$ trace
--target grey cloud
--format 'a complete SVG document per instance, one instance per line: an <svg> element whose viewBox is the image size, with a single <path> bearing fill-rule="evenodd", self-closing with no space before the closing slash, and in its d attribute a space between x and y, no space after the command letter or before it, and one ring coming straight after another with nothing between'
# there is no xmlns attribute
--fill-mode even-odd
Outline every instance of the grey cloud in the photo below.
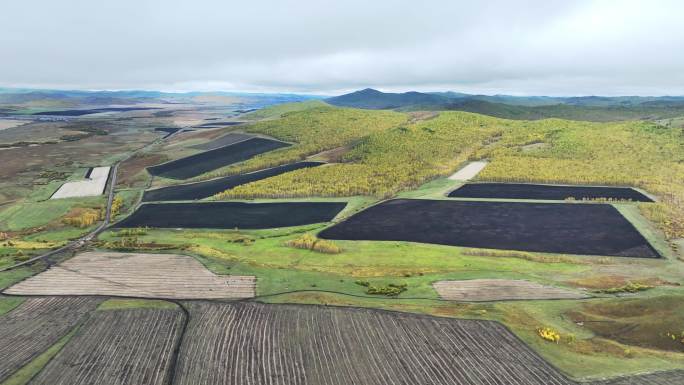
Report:
<svg viewBox="0 0 684 385"><path fill-rule="evenodd" d="M269 1L133 1L22 0L4 3L0 15L0 86L52 87L56 88L275 91L334 93L368 86L388 90L452 90L469 92L561 95L574 94L684 94L684 50L684 24L679 20L684 8L678 1L481 1Z"/></svg>

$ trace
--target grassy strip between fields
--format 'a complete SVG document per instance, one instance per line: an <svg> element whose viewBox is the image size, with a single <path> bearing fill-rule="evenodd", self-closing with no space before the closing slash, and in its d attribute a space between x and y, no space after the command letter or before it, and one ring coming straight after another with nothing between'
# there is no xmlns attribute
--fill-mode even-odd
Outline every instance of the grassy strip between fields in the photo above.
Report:
<svg viewBox="0 0 684 385"><path fill-rule="evenodd" d="M9 312L21 304L24 300L24 298L16 297L6 297L0 296L0 315L2 315Z"/></svg>
<svg viewBox="0 0 684 385"><path fill-rule="evenodd" d="M143 299L113 298L107 300L99 305L97 309L99 311L121 310L132 309L176 309L178 306L174 303L162 300Z"/></svg>

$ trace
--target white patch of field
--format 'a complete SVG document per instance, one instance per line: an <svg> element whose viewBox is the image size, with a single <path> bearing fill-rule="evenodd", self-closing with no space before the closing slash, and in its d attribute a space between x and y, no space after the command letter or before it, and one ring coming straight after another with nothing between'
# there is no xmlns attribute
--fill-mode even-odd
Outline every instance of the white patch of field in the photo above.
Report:
<svg viewBox="0 0 684 385"><path fill-rule="evenodd" d="M26 295L94 295L129 296L149 298L190 299L249 298L255 295L256 280L254 276L222 276L213 274L191 256L168 254L118 253L108 252L86 252L78 255L37 275L15 285L4 291L9 294Z"/></svg>
<svg viewBox="0 0 684 385"><path fill-rule="evenodd" d="M434 283L433 286L442 299L460 301L471 301L475 302L484 301L513 300L554 299L569 299L588 298L587 294L582 292L544 285L537 283L524 280L489 279L475 279L471 280L459 280L439 281Z"/></svg>
<svg viewBox="0 0 684 385"><path fill-rule="evenodd" d="M104 193L110 170L109 166L105 167L99 167L93 168L89 177L89 178L81 181L67 182L62 185L52 196L50 199L55 199L75 197L98 196Z"/></svg>
<svg viewBox="0 0 684 385"><path fill-rule="evenodd" d="M1 119L0 120L0 131L3 130L19 126L28 123L30 121L22 120Z"/></svg>
<svg viewBox="0 0 684 385"><path fill-rule="evenodd" d="M489 162L483 161L473 161L468 164L449 177L447 179L453 180L466 181L472 179L484 169Z"/></svg>

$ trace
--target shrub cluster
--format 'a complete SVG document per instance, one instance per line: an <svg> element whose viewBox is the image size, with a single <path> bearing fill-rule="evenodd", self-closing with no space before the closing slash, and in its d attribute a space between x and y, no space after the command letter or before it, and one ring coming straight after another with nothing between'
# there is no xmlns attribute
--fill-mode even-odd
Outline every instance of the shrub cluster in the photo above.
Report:
<svg viewBox="0 0 684 385"><path fill-rule="evenodd" d="M90 226L94 224L98 221L102 219L102 212L100 209L88 208L81 208L63 218L62 223L72 226L81 228L85 228Z"/></svg>
<svg viewBox="0 0 684 385"><path fill-rule="evenodd" d="M595 292L607 294L630 293L634 293L651 289L655 286L653 286L637 283L630 282L623 286L606 289L598 290Z"/></svg>
<svg viewBox="0 0 684 385"><path fill-rule="evenodd" d="M119 230L119 231L112 234L116 237L124 237L139 236L146 235L148 231L149 227L139 227L135 228L132 228Z"/></svg>
<svg viewBox="0 0 684 385"><path fill-rule="evenodd" d="M397 296L403 292L407 290L407 283L398 284L392 283L382 286L378 286L372 285L367 281L357 280L355 283L358 285L366 287L366 294L375 295L383 295L392 297Z"/></svg>
<svg viewBox="0 0 684 385"><path fill-rule="evenodd" d="M124 202L122 198L121 197L117 195L112 201L111 212L110 210L111 216L112 218L119 214Z"/></svg>
<svg viewBox="0 0 684 385"><path fill-rule="evenodd" d="M560 342L561 336L557 331L548 327L539 327L541 328L537 328L537 334L543 339L547 341L558 343Z"/></svg>
<svg viewBox="0 0 684 385"><path fill-rule="evenodd" d="M337 254L341 252L341 248L331 241L318 239L314 236L310 234L304 234L298 238L291 240L286 243L288 246L301 249L305 249L322 253L331 254Z"/></svg>

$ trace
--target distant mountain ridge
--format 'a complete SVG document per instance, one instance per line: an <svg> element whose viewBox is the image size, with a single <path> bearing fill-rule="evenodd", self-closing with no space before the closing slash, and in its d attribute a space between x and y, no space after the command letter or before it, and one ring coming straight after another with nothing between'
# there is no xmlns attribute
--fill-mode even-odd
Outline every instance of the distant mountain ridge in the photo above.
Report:
<svg viewBox="0 0 684 385"><path fill-rule="evenodd" d="M487 95L473 95L455 92L445 92L423 93L414 91L402 93L387 93L368 88L347 94L325 99L325 102L335 106L368 109L389 109L405 111L428 110L454 110L471 112L509 119L539 119L555 117L567 119L600 121L665 118L684 115L684 96L673 96L651 97L629 96L607 97L599 96L563 97L535 96Z"/></svg>
<svg viewBox="0 0 684 385"><path fill-rule="evenodd" d="M57 107L102 106L118 104L125 105L132 105L142 103L211 103L216 104L225 103L231 97L235 103L241 100L252 104L261 100L268 101L263 105L304 101L321 98L317 96L279 93L205 92L170 92L139 90L103 91L33 89L0 88L0 105L20 107L29 104L47 104ZM256 103L255 107L263 106Z"/></svg>
<svg viewBox="0 0 684 385"><path fill-rule="evenodd" d="M333 105L370 109L395 109L415 105L434 105L448 102L449 98L441 95L416 92L415 91L403 93L385 93L371 88L367 88L362 90L339 96L326 99L326 102Z"/></svg>

